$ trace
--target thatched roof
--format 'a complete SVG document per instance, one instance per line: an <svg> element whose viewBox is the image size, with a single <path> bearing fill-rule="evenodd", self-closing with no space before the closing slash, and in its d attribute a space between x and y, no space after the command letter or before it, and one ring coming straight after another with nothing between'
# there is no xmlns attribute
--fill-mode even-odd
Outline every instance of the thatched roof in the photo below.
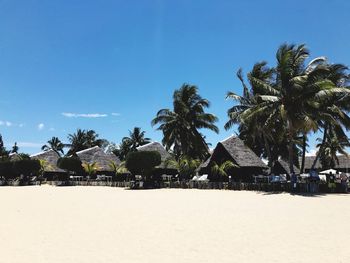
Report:
<svg viewBox="0 0 350 263"><path fill-rule="evenodd" d="M116 163L118 165L121 163L118 157L113 154L109 154L104 152L100 147L96 146L94 147L77 152L76 154L81 161L82 162L91 163L89 164L96 162L98 167L98 171L100 172L105 171L105 172L110 171L112 171L110 164L112 162Z"/></svg>
<svg viewBox="0 0 350 263"><path fill-rule="evenodd" d="M57 162L60 157L58 153L57 153L53 150L49 150L47 151L46 151L31 155L30 157L31 159L40 160L45 160L47 163L47 167L45 168L45 172L65 172L65 171L57 167Z"/></svg>
<svg viewBox="0 0 350 263"><path fill-rule="evenodd" d="M137 151L155 151L159 153L161 157L162 164L158 167L161 168L165 168L165 163L164 163L167 159L171 158L171 156L162 145L158 142L152 142L141 146L137 147Z"/></svg>
<svg viewBox="0 0 350 263"><path fill-rule="evenodd" d="M336 163L334 169L342 169L344 170L349 169L350 171L350 156L348 157L344 155L340 155L338 156L339 164ZM304 169L306 170L310 170L314 161L316 157L314 156L306 156L305 158L305 162ZM315 169L322 169L322 166L319 160L316 162ZM301 161L300 159L300 163L301 165Z"/></svg>
<svg viewBox="0 0 350 263"><path fill-rule="evenodd" d="M218 143L217 148L219 144L220 145L224 147L227 152L232 158L237 165L241 168L249 167L262 168L267 168L267 167L263 162L250 148L246 146L242 140L237 137L233 136L230 137ZM215 149L214 152L215 154Z"/></svg>
<svg viewBox="0 0 350 263"><path fill-rule="evenodd" d="M21 158L19 154L17 153L10 153L9 156L9 160L12 161L17 161L21 160Z"/></svg>
<svg viewBox="0 0 350 263"><path fill-rule="evenodd" d="M275 164L274 171L280 173L290 175L291 173L290 174L289 162L282 159L279 159ZM294 165L293 166L295 175L296 174L300 174L300 169Z"/></svg>
<svg viewBox="0 0 350 263"><path fill-rule="evenodd" d="M161 156L161 158L162 162L171 157L171 156L162 145L158 142L152 142L147 144L146 144L142 146L137 147L137 151L158 151Z"/></svg>

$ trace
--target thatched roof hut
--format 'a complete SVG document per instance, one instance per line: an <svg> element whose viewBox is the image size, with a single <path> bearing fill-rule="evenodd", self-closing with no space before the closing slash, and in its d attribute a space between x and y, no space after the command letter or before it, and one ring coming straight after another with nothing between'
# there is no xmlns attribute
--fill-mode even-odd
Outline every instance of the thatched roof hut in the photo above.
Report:
<svg viewBox="0 0 350 263"><path fill-rule="evenodd" d="M59 168L58 169L57 162L60 157L58 153L53 150L49 150L47 151L46 151L31 155L30 158L32 159L39 160L43 160L47 162L47 164L45 168L44 168L46 173L65 173L65 171Z"/></svg>
<svg viewBox="0 0 350 263"><path fill-rule="evenodd" d="M9 160L12 161L17 161L21 160L21 156L17 153L10 153L9 156Z"/></svg>
<svg viewBox="0 0 350 263"><path fill-rule="evenodd" d="M171 156L169 152L158 142L152 142L141 146L137 147L137 151L155 151L159 153L161 157L161 164L157 167L160 171L161 172L167 174L176 174L177 170L170 167L166 167L165 162L167 159L171 158Z"/></svg>
<svg viewBox="0 0 350 263"><path fill-rule="evenodd" d="M341 172L350 172L350 156L340 155L338 156L339 164L336 163L334 169L335 169ZM313 163L316 157L317 156L306 156L305 158L305 162L304 169L307 174L311 169ZM316 162L315 169L321 171L322 170L322 166L319 160ZM300 160L300 165L301 163L301 158Z"/></svg>
<svg viewBox="0 0 350 263"><path fill-rule="evenodd" d="M229 160L239 167L232 169L231 173L237 178L237 177L242 180L249 181L253 179L253 175L261 174L264 170L268 168L262 161L251 149L246 146L242 140L234 136L232 136L218 143L209 159L201 165L200 173L210 173L210 168L214 161L219 164L225 161Z"/></svg>
<svg viewBox="0 0 350 263"><path fill-rule="evenodd" d="M80 151L76 153L77 156L81 161L83 163L85 162L90 164L96 162L98 167L97 172L112 172L112 168L110 166L111 162L113 162L118 165L121 163L121 162L118 157L113 154L109 154L104 152L100 147L96 146L91 148Z"/></svg>
<svg viewBox="0 0 350 263"><path fill-rule="evenodd" d="M279 159L275 164L272 171L273 171L274 174L287 174L289 176L291 175L289 166L289 162L282 159ZM296 174L300 174L300 169L294 165L293 166L295 175Z"/></svg>

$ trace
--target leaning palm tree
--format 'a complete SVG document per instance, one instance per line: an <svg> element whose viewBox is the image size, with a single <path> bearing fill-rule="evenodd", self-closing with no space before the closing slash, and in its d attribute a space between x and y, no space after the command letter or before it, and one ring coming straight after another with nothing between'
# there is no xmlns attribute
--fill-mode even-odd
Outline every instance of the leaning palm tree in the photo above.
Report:
<svg viewBox="0 0 350 263"><path fill-rule="evenodd" d="M205 109L209 107L209 101L201 97L198 93L198 89L195 85L183 84L181 88L175 91L173 95L173 109L162 109L158 112L156 117L152 121L152 126L159 125L157 129L163 131L163 138L162 142L168 151L172 148L178 159L181 155L189 156L196 158L205 159L208 155L209 149L204 137L200 132L199 129L208 129L218 133L219 130L215 123L218 119L215 115L205 112Z"/></svg>
<svg viewBox="0 0 350 263"><path fill-rule="evenodd" d="M350 146L350 142L346 136L338 137L336 132L335 132L333 128L332 128L327 132L327 137L325 141L320 139L321 138L316 139L321 143L316 146L319 147L319 151L323 151L318 153L323 169L335 168L335 164L339 164L338 153L342 154L343 155L348 156L348 155L345 149Z"/></svg>
<svg viewBox="0 0 350 263"><path fill-rule="evenodd" d="M64 152L63 150L65 146L59 139L58 137L52 137L48 142L47 140L47 144L43 145L41 149L44 151L52 150L56 152L57 154L61 156Z"/></svg>
<svg viewBox="0 0 350 263"><path fill-rule="evenodd" d="M229 175L228 173L230 169L238 167L239 166L235 165L232 161L227 160L220 164L220 165L215 162L212 163L211 170L211 176L214 178L218 178L219 180L223 178L229 179Z"/></svg>

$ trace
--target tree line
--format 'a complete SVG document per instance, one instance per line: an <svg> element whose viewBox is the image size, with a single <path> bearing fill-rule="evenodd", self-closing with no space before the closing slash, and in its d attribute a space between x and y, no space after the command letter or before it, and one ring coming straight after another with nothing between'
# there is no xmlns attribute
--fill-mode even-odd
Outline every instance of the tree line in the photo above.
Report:
<svg viewBox="0 0 350 263"><path fill-rule="evenodd" d="M272 168L277 160L281 158L288 160L291 173L294 173L294 165L299 166L299 157L302 157L301 171L303 171L308 140L311 134L321 131L323 135L318 141L318 150L313 165L313 169L319 159L325 168L332 168L338 161L337 153L346 154L346 147L350 146L349 139L346 134L350 126L349 110L350 106L349 72L348 67L343 64L332 64L324 57L310 58L310 53L305 45L297 45L283 44L277 49L275 66L271 66L265 61L255 63L249 73L244 75L242 69L238 70L237 77L241 83L242 95L235 92L227 92L226 99L233 101L233 106L226 111L228 119L223 129L229 130L236 126L238 135L257 155L268 160L268 164ZM158 111L150 124L163 133L162 145L173 155L172 166L182 167L185 163L191 166L207 159L210 155L209 146L202 131L206 129L219 134L219 129L216 124L218 118L213 114L206 112L211 103L206 99L201 97L196 86L184 83L180 88L174 91L172 108L165 108ZM68 143L63 143L58 137L53 137L43 146L42 150L53 150L61 156L67 148L66 156L73 155L77 152L91 147L98 146L117 155L121 160L125 160L128 154L136 151L137 147L144 145L151 141L139 127L135 127L118 145L101 138L94 130L86 130L78 129L75 133L67 135ZM4 147L1 138L0 143L0 156L6 156L9 152ZM216 172L224 173L220 167L232 166L232 164L216 164ZM16 143L11 152L18 152L18 147Z"/></svg>

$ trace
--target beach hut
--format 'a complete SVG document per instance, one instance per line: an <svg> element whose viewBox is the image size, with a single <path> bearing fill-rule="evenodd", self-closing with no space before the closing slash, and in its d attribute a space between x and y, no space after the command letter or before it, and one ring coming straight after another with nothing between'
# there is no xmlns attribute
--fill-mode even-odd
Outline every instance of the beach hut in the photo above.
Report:
<svg viewBox="0 0 350 263"><path fill-rule="evenodd" d="M95 162L97 166L97 168L96 175L101 176L99 175L114 176L114 172L110 165L113 161L116 165L120 165L121 162L117 156L111 153L105 153L99 146L95 146L95 147L90 148L77 152L76 154L82 163L87 163L91 164Z"/></svg>
<svg viewBox="0 0 350 263"><path fill-rule="evenodd" d="M160 165L156 167L155 172L156 174L163 175L173 175L177 174L177 170L175 168L169 167L166 166L165 161L171 157L170 153L158 142L153 142L137 147L137 151L155 151L159 153L161 157L161 163Z"/></svg>
<svg viewBox="0 0 350 263"><path fill-rule="evenodd" d="M272 168L272 173L276 175L281 174L285 174L287 175L287 179L290 179L291 172L290 171L289 162L285 160L281 159L279 159L274 165L273 170ZM295 175L296 174L300 174L300 169L294 165L293 166Z"/></svg>
<svg viewBox="0 0 350 263"><path fill-rule="evenodd" d="M199 170L200 174L210 174L210 169L214 161L218 164L228 160L232 161L238 168L234 168L229 172L233 180L249 181L253 181L254 175L258 175L263 173L268 168L263 162L250 148L246 146L242 140L234 136L232 136L218 143L213 151L212 155L201 166Z"/></svg>
<svg viewBox="0 0 350 263"><path fill-rule="evenodd" d="M44 169L44 173L43 175L46 179L50 180L58 176L66 175L66 171L63 170L59 168L58 169L57 162L60 157L58 153L53 150L49 150L47 151L46 151L31 155L30 158L34 160L41 160L45 161Z"/></svg>
<svg viewBox="0 0 350 263"><path fill-rule="evenodd" d="M340 163L338 165L336 162L334 169L335 169L340 172L349 173L350 171L350 156L342 155L337 156ZM316 157L314 156L306 156L305 159L305 163L304 167L305 173L309 173L311 169L313 163ZM320 160L319 159L316 163L315 168L315 169L319 171L323 168L322 167ZM301 159L300 162L301 164Z"/></svg>

